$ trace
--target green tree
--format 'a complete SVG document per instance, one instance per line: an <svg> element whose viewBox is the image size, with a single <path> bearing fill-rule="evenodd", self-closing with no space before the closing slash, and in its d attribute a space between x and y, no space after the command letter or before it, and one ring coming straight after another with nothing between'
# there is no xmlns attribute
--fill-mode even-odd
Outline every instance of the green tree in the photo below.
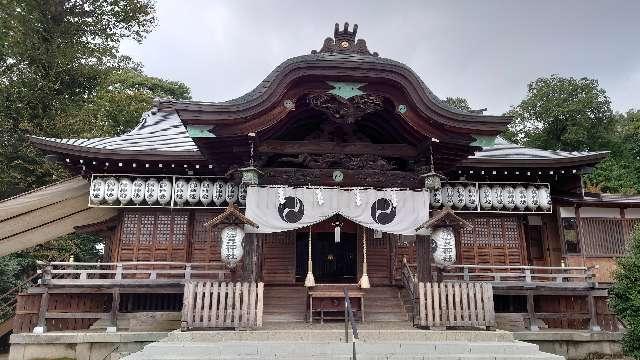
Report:
<svg viewBox="0 0 640 360"><path fill-rule="evenodd" d="M44 160L44 154L33 147L27 139L28 135L55 137L88 137L111 136L125 132L137 124L143 111L148 110L154 98L190 99L190 90L185 84L144 75L141 66L118 54L119 42L126 37L139 41L155 26L155 6L153 0L0 0L0 103L0 200L50 183L68 175L62 167ZM32 249L0 258L0 294L13 286L34 270L36 260L64 260L73 255L77 261L95 261L100 255L96 246L101 242L100 238L88 235L69 235Z"/></svg>
<svg viewBox="0 0 640 360"><path fill-rule="evenodd" d="M471 111L471 108L467 100L467 99L460 97L448 97L444 100L444 104L445 103L451 107L464 111Z"/></svg>
<svg viewBox="0 0 640 360"><path fill-rule="evenodd" d="M54 137L66 137L79 134L74 122L65 121L74 113L91 102L99 86L118 64L118 48L122 39L129 38L139 41L155 26L155 5L153 0L0 0L0 98L0 198L4 198L48 183L65 175L64 170L57 166L44 161L44 157L30 145L26 138L27 134Z"/></svg>
<svg viewBox="0 0 640 360"><path fill-rule="evenodd" d="M615 120L609 99L604 89L600 88L597 80L586 78L561 77L557 74L549 77L542 77L528 84L528 93L525 99L518 105L512 108L507 114L513 116L514 120L505 135L510 140L526 146L556 150L602 150L608 147L612 131L615 127Z"/></svg>
<svg viewBox="0 0 640 360"><path fill-rule="evenodd" d="M625 113L617 113L615 116L615 123L616 127L609 143L609 149L611 152L609 158L597 165L592 173L586 178L588 185L598 190L617 193L632 194L640 193L640 110L631 109Z"/></svg>
<svg viewBox="0 0 640 360"><path fill-rule="evenodd" d="M610 296L610 303L617 315L625 324L627 328L623 340L623 347L625 354L636 359L640 359L640 286L637 285L640 283L640 227L637 227L631 242L629 251L627 255L619 259L617 269L614 274L615 282L609 292Z"/></svg>

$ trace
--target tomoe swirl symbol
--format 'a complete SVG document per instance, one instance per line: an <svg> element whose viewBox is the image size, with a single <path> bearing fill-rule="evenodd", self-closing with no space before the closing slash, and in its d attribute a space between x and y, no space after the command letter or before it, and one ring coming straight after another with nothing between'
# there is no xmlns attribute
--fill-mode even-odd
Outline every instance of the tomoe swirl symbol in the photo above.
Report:
<svg viewBox="0 0 640 360"><path fill-rule="evenodd" d="M373 221L381 225L386 225L390 223L395 219L396 215L396 208L390 200L385 198L378 198L371 206L371 216Z"/></svg>
<svg viewBox="0 0 640 360"><path fill-rule="evenodd" d="M281 219L286 222L291 223L297 223L303 218L304 214L304 206L303 201L296 197L288 196L284 198L284 203L279 204L278 209L278 213Z"/></svg>

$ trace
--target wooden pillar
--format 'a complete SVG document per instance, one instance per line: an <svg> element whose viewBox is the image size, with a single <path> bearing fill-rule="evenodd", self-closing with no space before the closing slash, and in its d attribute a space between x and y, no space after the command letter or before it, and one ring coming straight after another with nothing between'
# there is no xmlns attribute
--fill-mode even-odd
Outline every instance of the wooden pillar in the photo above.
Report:
<svg viewBox="0 0 640 360"><path fill-rule="evenodd" d="M258 260L257 247L257 237L255 233L250 233L245 235L245 252L243 256L243 281L250 282L255 282L257 278L257 274L256 272L258 267L257 264Z"/></svg>
<svg viewBox="0 0 640 360"><path fill-rule="evenodd" d="M590 319L590 330L593 331L597 331L595 332L601 331L601 329L597 322L597 315L594 296L590 292L587 298L589 311Z"/></svg>
<svg viewBox="0 0 640 360"><path fill-rule="evenodd" d="M534 300L534 295L532 291L528 291L527 294L527 308L529 316L530 325L529 327L531 331L539 331L539 328L536 323L535 313Z"/></svg>
<svg viewBox="0 0 640 360"><path fill-rule="evenodd" d="M115 288L112 293L112 301L110 317L110 326L111 327L107 328L107 332L116 332L117 330L117 320L120 301L120 292L118 288Z"/></svg>
<svg viewBox="0 0 640 360"><path fill-rule="evenodd" d="M46 332L46 317L48 309L48 302L49 298L48 287L44 286L44 291L41 296L38 317L38 321L36 329L34 329L34 333L42 332Z"/></svg>
<svg viewBox="0 0 640 360"><path fill-rule="evenodd" d="M431 270L431 256L432 258L431 249L431 241L430 237L422 235L416 235L416 256L417 268L416 273L418 282L430 282L432 277Z"/></svg>

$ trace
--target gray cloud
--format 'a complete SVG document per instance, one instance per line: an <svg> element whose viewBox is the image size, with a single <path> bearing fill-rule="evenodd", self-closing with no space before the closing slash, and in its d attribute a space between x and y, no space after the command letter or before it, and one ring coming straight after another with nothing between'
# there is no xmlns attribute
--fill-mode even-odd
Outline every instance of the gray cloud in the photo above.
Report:
<svg viewBox="0 0 640 360"><path fill-rule="evenodd" d="M489 113L500 114L519 102L525 94L527 83L538 77L556 73L566 76L597 78L612 100L614 108L620 111L640 107L640 1L552 0L521 1L497 0L419 1L202 1L158 0L159 27L140 45L133 42L123 43L121 51L142 62L147 73L164 78L183 81L191 87L194 99L220 101L239 96L255 87L270 71L287 58L319 49L324 38L332 35L334 22L359 24L358 36L366 39L370 50L379 52L381 56L401 61L412 67L438 96L464 96L474 108L489 107Z"/></svg>

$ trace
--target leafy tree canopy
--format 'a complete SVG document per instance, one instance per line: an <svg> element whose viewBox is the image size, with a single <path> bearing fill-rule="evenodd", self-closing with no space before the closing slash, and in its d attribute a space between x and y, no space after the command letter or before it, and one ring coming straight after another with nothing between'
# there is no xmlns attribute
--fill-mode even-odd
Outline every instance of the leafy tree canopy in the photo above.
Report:
<svg viewBox="0 0 640 360"><path fill-rule="evenodd" d="M468 111L472 110L466 98L458 97L448 97L444 100L444 104L445 103L451 107L464 111Z"/></svg>
<svg viewBox="0 0 640 360"><path fill-rule="evenodd" d="M507 114L513 116L514 120L505 136L509 139L525 146L556 150L599 150L608 148L610 135L615 127L615 120L609 99L604 89L600 88L597 80L586 78L561 77L557 74L549 77L542 77L528 84L528 92L526 98L518 105L512 108Z"/></svg>
<svg viewBox="0 0 640 360"><path fill-rule="evenodd" d="M69 175L62 167L44 160L44 154L32 146L28 140L29 135L53 137L88 137L111 136L125 132L137 124L142 113L149 109L154 98L190 99L190 90L185 84L145 75L141 66L118 53L120 42L126 38L141 41L155 27L155 0L0 0L0 103L0 200L58 180ZM30 250L0 258L0 293L14 285L34 268L36 260L64 260L73 255L77 261L95 261L98 255L96 245L102 240L90 235L69 235Z"/></svg>
<svg viewBox="0 0 640 360"><path fill-rule="evenodd" d="M615 282L609 292L611 304L619 318L623 320L627 328L624 335L623 342L623 347L625 354L636 359L640 359L640 286L637 285L640 283L640 227L637 227L633 238L630 245L630 249L627 255L619 259L617 269L615 273Z"/></svg>
<svg viewBox="0 0 640 360"><path fill-rule="evenodd" d="M30 145L26 136L73 137L108 136L124 132L136 124L142 112L148 109L154 97L166 97L178 99L189 99L189 90L184 84L147 76L141 71L141 66L118 54L119 43L126 37L140 42L156 25L154 0L0 0L0 79L0 199L38 187L67 176L65 171L59 166L45 161L43 154Z"/></svg>

